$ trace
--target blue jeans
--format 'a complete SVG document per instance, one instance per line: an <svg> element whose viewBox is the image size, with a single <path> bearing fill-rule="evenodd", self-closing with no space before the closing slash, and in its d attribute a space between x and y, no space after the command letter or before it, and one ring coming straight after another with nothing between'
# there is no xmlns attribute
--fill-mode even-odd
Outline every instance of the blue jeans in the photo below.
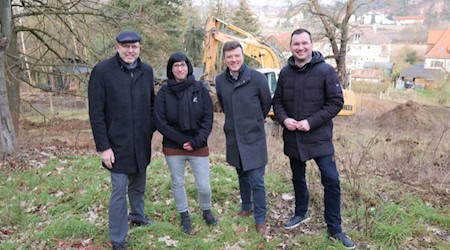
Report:
<svg viewBox="0 0 450 250"><path fill-rule="evenodd" d="M204 210L211 210L211 201L212 193L210 183L210 166L208 157L189 156L181 155L165 156L165 157L171 173L172 183L172 190L179 213L188 211L187 195L186 194L185 184L186 162L189 162L195 178L201 209Z"/></svg>
<svg viewBox="0 0 450 250"><path fill-rule="evenodd" d="M318 157L314 159L320 170L321 174L321 182L324 188L324 204L325 208L324 212L324 216L327 227L328 233L332 235L342 232L341 225L341 195L339 177L334 159L334 155L327 155L329 156ZM305 177L306 163L300 160L290 158L290 162L293 178L292 177L295 195L295 216L304 216L308 209L309 194Z"/></svg>
<svg viewBox="0 0 450 250"><path fill-rule="evenodd" d="M241 210L246 211L252 210L253 205L255 224L262 224L266 223L266 195L264 179L265 170L265 166L262 167L258 168L247 171L244 171L240 168L236 168L238 174L240 191L241 201ZM253 196L253 202L251 201Z"/></svg>
<svg viewBox="0 0 450 250"><path fill-rule="evenodd" d="M144 210L144 195L146 180L146 172L142 173L130 174L115 173L111 172L111 177L112 189L109 208L109 229L111 242L114 244L122 244L126 243L126 237L128 229L128 219L138 222L142 222L145 221ZM130 204L130 214L128 215L126 196L128 190L128 197Z"/></svg>

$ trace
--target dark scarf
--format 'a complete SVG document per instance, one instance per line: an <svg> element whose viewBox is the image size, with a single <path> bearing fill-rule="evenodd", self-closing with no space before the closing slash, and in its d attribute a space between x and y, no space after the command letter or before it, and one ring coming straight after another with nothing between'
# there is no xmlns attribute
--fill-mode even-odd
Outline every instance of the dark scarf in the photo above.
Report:
<svg viewBox="0 0 450 250"><path fill-rule="evenodd" d="M139 62L139 58L132 63L130 64L126 63L120 56L117 52L116 55L116 57L121 65L129 70L133 70L138 67Z"/></svg>
<svg viewBox="0 0 450 250"><path fill-rule="evenodd" d="M187 79L181 82L177 82L176 80L172 79L168 79L168 88L177 96L178 102L178 124L181 131L186 131L199 129L194 114L192 104L193 86L196 81L194 76L190 75Z"/></svg>

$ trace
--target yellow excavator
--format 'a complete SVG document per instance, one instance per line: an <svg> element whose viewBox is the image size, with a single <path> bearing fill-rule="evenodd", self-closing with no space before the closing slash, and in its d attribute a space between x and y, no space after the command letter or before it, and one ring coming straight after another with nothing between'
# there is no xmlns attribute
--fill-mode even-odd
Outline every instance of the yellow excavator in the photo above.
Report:
<svg viewBox="0 0 450 250"><path fill-rule="evenodd" d="M212 88L209 89L215 94L214 80L217 73L222 68L221 64L222 62L220 54L219 46L225 42L235 40L240 42L243 48L244 54L258 62L261 67L256 69L262 73L267 77L270 91L273 96L275 90L279 72L283 65L281 55L278 51L267 44L260 38L250 33L245 31L238 27L212 16L208 20L206 24L204 43L204 57L203 55L204 71L203 80L207 81ZM344 98L344 106L338 115L352 115L356 112L354 91L348 90L343 90ZM217 100L213 95L213 101ZM273 116L272 111L269 116Z"/></svg>

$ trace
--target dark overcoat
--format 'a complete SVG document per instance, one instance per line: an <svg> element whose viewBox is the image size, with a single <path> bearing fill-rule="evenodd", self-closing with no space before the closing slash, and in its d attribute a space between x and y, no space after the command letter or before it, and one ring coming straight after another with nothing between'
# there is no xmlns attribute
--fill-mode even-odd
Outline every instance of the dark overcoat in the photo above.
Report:
<svg viewBox="0 0 450 250"><path fill-rule="evenodd" d="M136 68L129 70L120 58L118 54L115 56L97 64L92 71L89 82L88 92L90 120L97 151L101 152L110 148L112 149L115 155L115 162L111 171L117 173L135 173L145 171L150 161L151 149L151 140L154 129L153 118L154 89L153 80L153 70L151 66L144 63L138 59L138 64Z"/></svg>
<svg viewBox="0 0 450 250"><path fill-rule="evenodd" d="M306 132L297 130L291 131L284 127L283 133L284 145L284 153L289 157L304 161L314 158L334 154L334 148L332 140L333 134L333 125L332 118L336 116L344 104L342 91L337 74L332 66L324 62L322 55L318 52L313 51L312 60L301 69L296 65L293 57L288 58L288 65L281 70L273 100L273 108L277 121L284 126L283 123L286 118L292 118L298 121L306 119L310 126L310 130Z"/></svg>
<svg viewBox="0 0 450 250"><path fill-rule="evenodd" d="M270 109L271 103L271 97L269 88L266 77L261 73L248 67L244 64L241 69L238 80L233 79L228 69L216 77L216 87L218 99L225 116L224 130L226 137L226 159L229 164L236 167L241 168L246 171L265 166L268 160L267 151L267 146L264 125L264 121Z"/></svg>

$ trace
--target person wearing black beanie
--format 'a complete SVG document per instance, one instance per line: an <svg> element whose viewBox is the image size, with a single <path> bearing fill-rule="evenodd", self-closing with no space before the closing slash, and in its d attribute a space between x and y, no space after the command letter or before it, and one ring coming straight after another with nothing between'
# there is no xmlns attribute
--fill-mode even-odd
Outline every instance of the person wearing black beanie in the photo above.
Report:
<svg viewBox="0 0 450 250"><path fill-rule="evenodd" d="M212 129L213 119L213 106L209 92L203 82L197 81L193 75L193 67L187 56L180 52L175 52L169 59L167 65L167 74L168 80L167 84L162 86L155 99L155 123L158 130L163 136L163 152L171 173L172 183L172 191L180 214L182 231L188 235L191 231L190 219L185 185L186 162L189 162L195 178L198 191L200 206L203 211L203 218L208 226L215 226L217 222L211 211L211 199L212 195L210 183L210 173L209 152L207 141Z"/></svg>

